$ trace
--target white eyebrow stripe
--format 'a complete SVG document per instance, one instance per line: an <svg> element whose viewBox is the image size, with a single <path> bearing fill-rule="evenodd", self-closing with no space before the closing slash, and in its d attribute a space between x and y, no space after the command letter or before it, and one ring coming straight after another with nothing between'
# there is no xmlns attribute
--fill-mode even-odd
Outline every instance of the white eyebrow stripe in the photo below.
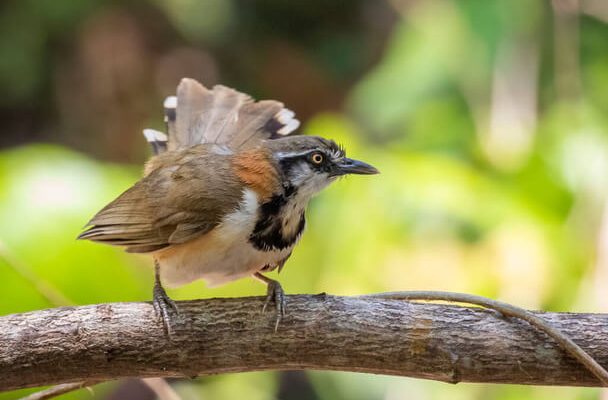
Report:
<svg viewBox="0 0 608 400"><path fill-rule="evenodd" d="M325 154L330 156L330 158L335 159L340 159L346 156L339 150L332 150L328 151L320 149L311 149L306 151L296 152L281 152L275 153L275 158L287 158L304 156L316 151L320 151Z"/></svg>
<svg viewBox="0 0 608 400"><path fill-rule="evenodd" d="M286 158L297 157L307 155L316 150L310 149L312 150L308 150L301 152L279 152L275 154L277 158Z"/></svg>
<svg viewBox="0 0 608 400"><path fill-rule="evenodd" d="M275 153L274 158L278 160L282 160L292 158L298 158L307 156L317 151L318 150L309 150L311 151L302 152L296 153L298 152L287 152ZM320 152L322 153L331 160L335 161L339 160L343 158L342 154L334 158L334 154L328 154L322 151Z"/></svg>

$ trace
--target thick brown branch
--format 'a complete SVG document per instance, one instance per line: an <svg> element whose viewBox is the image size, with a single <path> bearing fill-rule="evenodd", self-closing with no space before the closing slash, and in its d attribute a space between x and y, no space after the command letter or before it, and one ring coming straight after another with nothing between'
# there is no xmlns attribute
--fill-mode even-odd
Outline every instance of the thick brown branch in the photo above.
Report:
<svg viewBox="0 0 608 400"><path fill-rule="evenodd" d="M472 382L598 386L598 380L545 334L523 321L504 317L493 311L449 305L427 304L388 299L298 295L288 297L288 312L275 334L273 313L261 314L262 298L236 298L179 302L180 316L171 339L167 338L149 303L121 303L59 308L0 317L0 390L81 381L99 381L126 377L191 376L228 372L279 369L318 369L366 372L417 377L455 383L461 381ZM569 336L603 366L608 366L608 314L535 313Z"/></svg>

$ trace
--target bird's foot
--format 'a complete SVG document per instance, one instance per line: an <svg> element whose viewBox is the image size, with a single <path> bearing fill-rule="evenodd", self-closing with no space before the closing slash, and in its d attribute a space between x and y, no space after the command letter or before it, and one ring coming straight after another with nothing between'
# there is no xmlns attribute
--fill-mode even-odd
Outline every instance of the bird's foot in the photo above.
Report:
<svg viewBox="0 0 608 400"><path fill-rule="evenodd" d="M163 287L159 284L155 284L153 291L153 306L158 319L160 319L163 324L165 332L170 337L172 333L172 327L171 329L172 322L179 314L175 303L167 294Z"/></svg>
<svg viewBox="0 0 608 400"><path fill-rule="evenodd" d="M267 284L267 294L265 302L262 311L265 312L267 308L271 301L275 303L276 317L275 328L275 332L277 331L280 322L285 314L285 306L286 302L284 292L279 282L274 280L270 280Z"/></svg>

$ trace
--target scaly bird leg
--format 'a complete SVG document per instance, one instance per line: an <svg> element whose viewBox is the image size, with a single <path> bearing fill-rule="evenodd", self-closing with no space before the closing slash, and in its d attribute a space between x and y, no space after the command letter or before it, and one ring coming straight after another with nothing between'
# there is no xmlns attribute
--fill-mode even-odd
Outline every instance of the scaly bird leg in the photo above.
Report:
<svg viewBox="0 0 608 400"><path fill-rule="evenodd" d="M152 303L157 316L162 322L164 327L165 333L170 336L171 334L171 321L173 317L178 315L178 310L174 301L167 295L165 290L162 286L160 279L160 264L155 260L155 282L153 290L153 301Z"/></svg>
<svg viewBox="0 0 608 400"><path fill-rule="evenodd" d="M252 276L255 278L266 284L267 284L267 294L265 302L262 311L264 312L271 301L274 301L275 305L276 313L275 332L277 331L280 322L285 313L285 303L284 292L279 282L275 280L269 278L265 276L258 272L257 272Z"/></svg>

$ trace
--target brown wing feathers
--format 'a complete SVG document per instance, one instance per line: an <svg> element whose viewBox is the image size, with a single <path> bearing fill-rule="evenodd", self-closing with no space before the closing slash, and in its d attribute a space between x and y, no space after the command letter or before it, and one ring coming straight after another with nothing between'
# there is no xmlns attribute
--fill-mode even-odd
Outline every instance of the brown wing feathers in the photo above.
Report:
<svg viewBox="0 0 608 400"><path fill-rule="evenodd" d="M96 214L87 225L91 227L81 234L77 239L86 239L116 245L128 246L129 250L137 252L158 250L168 245L153 225L153 220L145 188L147 182L141 180Z"/></svg>
<svg viewBox="0 0 608 400"><path fill-rule="evenodd" d="M219 224L224 215L237 209L243 188L241 180L235 180L230 157L218 157L204 144L176 152L167 152L155 158L157 167L131 188L101 210L87 225L93 225L78 238L102 242L115 245L128 246L127 250L133 252L146 252L159 250L172 244L184 243L209 231Z"/></svg>

